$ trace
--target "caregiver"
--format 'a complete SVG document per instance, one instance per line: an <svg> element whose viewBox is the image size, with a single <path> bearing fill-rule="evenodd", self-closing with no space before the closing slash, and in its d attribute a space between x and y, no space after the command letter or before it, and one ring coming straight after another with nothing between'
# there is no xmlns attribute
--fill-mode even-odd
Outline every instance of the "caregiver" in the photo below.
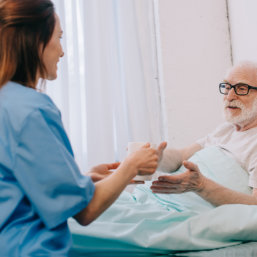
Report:
<svg viewBox="0 0 257 257"><path fill-rule="evenodd" d="M60 58L64 55L60 41L62 31L59 19L55 12L53 4L50 0L0 0L0 193L0 242L1 256L20 256L49 255L58 256L67 254L71 245L71 237L67 224L67 219L73 216L81 225L87 225L95 219L112 204L126 186L138 174L152 174L157 169L158 155L167 145L163 142L156 151L147 144L136 152L130 155L121 163L103 164L93 168L87 176L83 176L76 165L70 143L62 124L60 112L49 97L37 90L37 83L42 79L54 80L57 76L57 64ZM109 175L111 169L118 169ZM98 180L95 185L92 180Z"/></svg>

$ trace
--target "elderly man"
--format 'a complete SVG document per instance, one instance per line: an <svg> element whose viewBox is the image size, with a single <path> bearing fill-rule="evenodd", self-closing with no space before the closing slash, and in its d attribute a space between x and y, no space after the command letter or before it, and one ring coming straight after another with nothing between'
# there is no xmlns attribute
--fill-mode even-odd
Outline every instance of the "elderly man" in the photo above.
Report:
<svg viewBox="0 0 257 257"><path fill-rule="evenodd" d="M216 206L224 204L242 204L257 205L257 64L249 62L242 62L229 70L223 82L219 84L220 93L224 95L224 109L227 122L219 127L212 133L188 147L179 150L167 148L163 153L163 157L160 166L160 170L171 172L176 170L183 164L187 170L181 174L160 176L157 181L153 181L151 189L154 193L181 193L190 191L194 192L212 204ZM207 146L217 146L233 156L249 174L249 186L253 188L252 195L249 195L234 191L218 184L202 175L197 165L186 160L198 151Z"/></svg>

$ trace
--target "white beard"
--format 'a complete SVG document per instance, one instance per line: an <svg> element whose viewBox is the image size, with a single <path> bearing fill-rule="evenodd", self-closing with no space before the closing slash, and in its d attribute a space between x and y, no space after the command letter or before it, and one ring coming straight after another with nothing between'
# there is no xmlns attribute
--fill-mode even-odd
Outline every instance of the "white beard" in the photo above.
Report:
<svg viewBox="0 0 257 257"><path fill-rule="evenodd" d="M225 110L224 108L225 119L229 122L239 126L244 125L246 125L257 118L257 98L253 101L252 108L246 108L244 104L242 104L242 102L238 100L233 100L235 101L230 102L226 100L225 99L224 104ZM241 109L241 113L238 115L233 116L226 108L227 106L238 107Z"/></svg>

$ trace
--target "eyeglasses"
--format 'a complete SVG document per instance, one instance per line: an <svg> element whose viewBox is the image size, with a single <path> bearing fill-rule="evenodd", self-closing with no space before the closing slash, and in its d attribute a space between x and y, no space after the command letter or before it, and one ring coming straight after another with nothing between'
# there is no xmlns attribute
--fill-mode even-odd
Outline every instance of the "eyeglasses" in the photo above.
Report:
<svg viewBox="0 0 257 257"><path fill-rule="evenodd" d="M232 85L228 83L220 83L219 86L219 90L221 94L228 95L230 89L231 90L233 87L235 92L237 95L248 95L250 89L254 89L257 90L257 87L250 86L246 84L242 83L237 83L239 84Z"/></svg>

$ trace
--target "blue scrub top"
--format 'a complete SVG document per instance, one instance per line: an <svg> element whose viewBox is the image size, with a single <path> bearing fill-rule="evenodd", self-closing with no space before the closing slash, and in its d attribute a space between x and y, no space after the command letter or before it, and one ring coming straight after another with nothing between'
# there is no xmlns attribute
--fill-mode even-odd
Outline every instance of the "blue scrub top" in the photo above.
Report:
<svg viewBox="0 0 257 257"><path fill-rule="evenodd" d="M94 185L90 177L82 176L75 162L71 146L62 124L60 112L48 96L33 89L11 82L9 82L0 89L0 256L32 256L43 255L66 256L71 246L71 236L67 224L67 219L73 216L87 206L94 194Z"/></svg>

